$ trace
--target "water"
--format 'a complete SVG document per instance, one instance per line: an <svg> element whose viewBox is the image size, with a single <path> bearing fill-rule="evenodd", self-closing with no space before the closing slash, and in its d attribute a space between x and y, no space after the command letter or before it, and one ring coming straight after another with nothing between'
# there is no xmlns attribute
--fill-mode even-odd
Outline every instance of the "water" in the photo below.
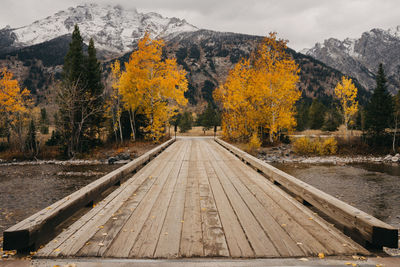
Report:
<svg viewBox="0 0 400 267"><path fill-rule="evenodd" d="M315 187L371 215L397 228L400 228L400 165L356 163L343 166L334 165L318 164L280 163L273 163L274 166Z"/></svg>
<svg viewBox="0 0 400 267"><path fill-rule="evenodd" d="M0 165L0 242L4 230L64 197L72 193L109 172L119 167L121 165L66 165L45 164L41 165L33 165L11 166Z"/></svg>

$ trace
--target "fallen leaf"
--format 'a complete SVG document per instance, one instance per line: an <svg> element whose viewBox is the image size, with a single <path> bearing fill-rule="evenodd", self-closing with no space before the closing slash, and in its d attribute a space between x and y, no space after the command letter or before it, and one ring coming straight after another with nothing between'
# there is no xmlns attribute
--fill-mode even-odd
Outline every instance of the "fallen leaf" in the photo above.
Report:
<svg viewBox="0 0 400 267"><path fill-rule="evenodd" d="M104 246L104 244L102 243L97 244L100 246Z"/></svg>
<svg viewBox="0 0 400 267"><path fill-rule="evenodd" d="M115 220L119 219L116 217L111 218L114 220Z"/></svg>
<svg viewBox="0 0 400 267"><path fill-rule="evenodd" d="M304 245L300 242L295 243L298 245Z"/></svg>
<svg viewBox="0 0 400 267"><path fill-rule="evenodd" d="M354 267L358 265L354 263L351 265L354 266Z"/></svg>
<svg viewBox="0 0 400 267"><path fill-rule="evenodd" d="M351 262L347 262L344 264L348 265L352 265L352 263Z"/></svg>
<svg viewBox="0 0 400 267"><path fill-rule="evenodd" d="M60 248L58 248L53 251L55 252L59 252L60 250Z"/></svg>
<svg viewBox="0 0 400 267"><path fill-rule="evenodd" d="M89 245L90 243L91 242L86 242L85 245Z"/></svg>
<svg viewBox="0 0 400 267"><path fill-rule="evenodd" d="M303 261L310 261L306 258L301 258L298 260Z"/></svg>
<svg viewBox="0 0 400 267"><path fill-rule="evenodd" d="M181 223L184 223L184 220L181 220Z"/></svg>
<svg viewBox="0 0 400 267"><path fill-rule="evenodd" d="M101 229L103 229L105 227L102 225L98 227Z"/></svg>
<svg viewBox="0 0 400 267"><path fill-rule="evenodd" d="M320 259L324 259L325 257L324 253L319 253L318 256Z"/></svg>
<svg viewBox="0 0 400 267"><path fill-rule="evenodd" d="M313 218L311 217L307 218L310 220L313 220Z"/></svg>
<svg viewBox="0 0 400 267"><path fill-rule="evenodd" d="M285 224L280 225L283 227L284 227L288 226Z"/></svg>
<svg viewBox="0 0 400 267"><path fill-rule="evenodd" d="M103 233L102 236L107 236L108 234L107 233Z"/></svg>
<svg viewBox="0 0 400 267"><path fill-rule="evenodd" d="M206 208L203 208L200 210L205 211L206 211Z"/></svg>

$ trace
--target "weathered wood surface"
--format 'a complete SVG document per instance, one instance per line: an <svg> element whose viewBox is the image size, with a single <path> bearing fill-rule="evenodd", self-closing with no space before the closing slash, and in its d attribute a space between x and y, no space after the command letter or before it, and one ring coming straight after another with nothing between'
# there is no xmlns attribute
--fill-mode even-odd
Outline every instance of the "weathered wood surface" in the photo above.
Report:
<svg viewBox="0 0 400 267"><path fill-rule="evenodd" d="M54 230L57 226L81 208L91 203L99 197L99 195L114 185L121 183L131 173L139 169L175 141L175 139L172 139L149 151L138 158L106 175L93 182L70 195L60 200L48 207L38 212L8 229L4 233L4 238L3 249L8 250L37 249L42 243L47 241L51 238L53 238Z"/></svg>
<svg viewBox="0 0 400 267"><path fill-rule="evenodd" d="M86 214L35 254L38 258L68 257L152 258L213 257L253 258L257 257L292 257L315 256L321 253L328 255L339 255L368 254L369 252L313 213L252 168L244 164L231 153L211 139L183 138L178 140L133 176Z"/></svg>
<svg viewBox="0 0 400 267"><path fill-rule="evenodd" d="M277 183L295 195L306 201L336 222L340 227L344 228L344 231L366 245L371 245L375 247L380 247L384 246L394 248L398 248L398 229L395 228L368 214L308 184L256 158L233 146L217 138L216 141L243 161L252 166L264 174L273 182Z"/></svg>

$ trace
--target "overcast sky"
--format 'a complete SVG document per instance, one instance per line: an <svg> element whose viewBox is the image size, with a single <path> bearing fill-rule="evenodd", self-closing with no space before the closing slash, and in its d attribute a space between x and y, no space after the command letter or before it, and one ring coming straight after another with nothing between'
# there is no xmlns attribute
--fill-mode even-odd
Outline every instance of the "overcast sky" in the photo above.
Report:
<svg viewBox="0 0 400 267"><path fill-rule="evenodd" d="M111 4L119 4L126 8L137 8L139 12L154 11L168 17L179 17L200 28L251 34L264 35L272 31L277 31L279 36L289 40L289 46L297 50L312 47L316 42L320 42L327 38L332 37L343 39L347 37L359 37L362 32L375 28L381 28L385 29L400 25L400 0L113 0L84 1L66 0L0 0L1 5L0 12L0 29L8 25L15 27L24 26L36 20L49 16L60 10L86 2L91 2Z"/></svg>

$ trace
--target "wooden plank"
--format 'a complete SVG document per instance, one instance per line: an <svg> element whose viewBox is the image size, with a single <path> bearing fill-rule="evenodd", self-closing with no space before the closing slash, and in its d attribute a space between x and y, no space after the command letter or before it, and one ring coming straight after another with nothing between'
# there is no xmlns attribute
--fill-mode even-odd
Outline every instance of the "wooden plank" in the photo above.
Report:
<svg viewBox="0 0 400 267"><path fill-rule="evenodd" d="M177 181L183 162L183 158L187 150L189 142L184 142L185 146L183 150L181 150L178 158L175 162L173 169L170 173L165 184L154 205L151 210L146 222L141 230L139 235L129 254L129 257L138 258L152 258L154 254L160 235L167 235L175 233L161 232L166 215Z"/></svg>
<svg viewBox="0 0 400 267"><path fill-rule="evenodd" d="M256 175L252 172L251 180L255 182L264 193L262 196L268 195L272 201L270 201L266 198L260 197L260 199L264 200L269 207L273 207L273 202L277 203L277 208L288 213L293 219L292 223L285 223L289 226L296 223L305 230L328 250L327 255L332 254L339 254L350 255L356 253L368 255L370 253L332 226L327 224L327 222L294 199L285 192L278 188L259 174ZM303 241L299 239L303 247L313 245L313 244L304 232L303 235ZM312 246L311 249L316 254L319 250L318 246ZM299 229L292 231L294 233L302 233L303 231Z"/></svg>
<svg viewBox="0 0 400 267"><path fill-rule="evenodd" d="M176 140L172 139L155 148L129 163L84 187L70 195L60 200L8 229L4 233L4 239L3 248L7 250L20 249L33 249L37 248L44 242L53 237L54 229L61 223L68 218L79 209L94 201L100 194L123 179L126 175L139 168L148 160L150 155L155 155L163 150Z"/></svg>
<svg viewBox="0 0 400 267"><path fill-rule="evenodd" d="M186 190L185 204L184 209L184 223L182 229L181 242L180 249L180 253L182 257L196 257L204 255L202 239L201 217L200 213L199 192L199 188L196 169L197 163L197 156L196 151L198 148L198 144L194 143L190 152L189 165L189 173L187 181Z"/></svg>
<svg viewBox="0 0 400 267"><path fill-rule="evenodd" d="M214 143L210 143L210 147L211 145L216 153L215 156L224 159L219 165L229 179L248 207L269 238L281 256L286 257L296 257L305 256L306 254L288 234L270 213L270 210L268 206L263 206L261 203L243 183L239 177L244 176L240 169L246 166L240 162L230 160L229 156L232 155L228 152ZM276 210L274 211L280 213L280 211ZM324 252L323 250L319 250L319 252Z"/></svg>
<svg viewBox="0 0 400 267"><path fill-rule="evenodd" d="M216 173L212 166L211 161L205 161L204 163L207 174L215 200L216 206L220 217L229 251L231 257L254 257L254 253L252 249L233 209L219 181Z"/></svg>
<svg viewBox="0 0 400 267"><path fill-rule="evenodd" d="M379 247L385 246L394 248L398 248L398 230L374 217L335 198L326 193L311 186L252 156L217 138L217 142L229 150L240 158L244 160L260 171L272 180L277 182L286 189L309 203L326 215L339 223L345 227L345 231L356 235L361 238L366 242L374 246Z"/></svg>
<svg viewBox="0 0 400 267"><path fill-rule="evenodd" d="M124 226L125 229L131 229L126 232L119 232L118 234L104 254L104 256L109 257L128 257L129 253L133 246L145 222L149 215L150 211L162 189L174 165L173 161L167 159L167 164L163 171L158 178L146 195L144 200L142 202L133 212ZM175 156L179 156L179 150Z"/></svg>
<svg viewBox="0 0 400 267"><path fill-rule="evenodd" d="M131 196L149 175L149 171L154 165L157 166L157 161L164 158L170 154L174 154L179 145L178 144L169 148L156 159L147 166L141 170L119 188L113 192L105 199L97 204L95 208L94 208L73 224L65 231L63 232L38 252L37 256L41 257L51 256L53 257L58 256L63 249L69 245L63 243L74 241L78 246L82 246L86 241L85 239L89 233L95 233L95 229L101 226L119 209L123 202ZM80 233L84 233L83 238L79 238L80 242L76 240Z"/></svg>
<svg viewBox="0 0 400 267"><path fill-rule="evenodd" d="M179 252L181 235L183 220L184 205L185 201L187 179L188 175L188 169L189 165L188 161L183 161L182 166L178 178L178 183L173 193L172 197L161 233L169 233L167 234L161 234L159 239L155 253L155 258L175 258L179 257Z"/></svg>
<svg viewBox="0 0 400 267"><path fill-rule="evenodd" d="M332 254L332 251L326 248L322 243L328 243L328 247L336 241L327 231L319 226L314 220L310 220L311 216L295 206L289 200L282 203L283 197L274 191L281 190L250 167L241 163L240 160L231 155L232 156L226 155L230 160L229 166L231 166L237 173L242 174L238 176L242 181L243 183L269 212L274 219L288 234L304 252L307 255L318 255L318 253ZM308 230L304 229L301 223L309 224ZM319 239L315 238L311 233L316 233ZM342 242L338 245L342 246Z"/></svg>
<svg viewBox="0 0 400 267"><path fill-rule="evenodd" d="M221 167L221 160L217 161L218 158L215 154L213 147L208 144L204 146L206 146L208 150L210 155L212 155L211 163L220 181L226 195L231 203L232 207L235 212L248 239L254 251L256 257L277 257L281 255L279 253L256 219L232 184L227 176Z"/></svg>
<svg viewBox="0 0 400 267"><path fill-rule="evenodd" d="M197 150L198 161L198 170L197 170L199 182L200 206L201 210L204 256L209 257L229 257L229 252L224 233L214 198L208 178L204 163L208 158L204 154L201 147L205 144L201 144ZM204 140L198 142L204 143Z"/></svg>

